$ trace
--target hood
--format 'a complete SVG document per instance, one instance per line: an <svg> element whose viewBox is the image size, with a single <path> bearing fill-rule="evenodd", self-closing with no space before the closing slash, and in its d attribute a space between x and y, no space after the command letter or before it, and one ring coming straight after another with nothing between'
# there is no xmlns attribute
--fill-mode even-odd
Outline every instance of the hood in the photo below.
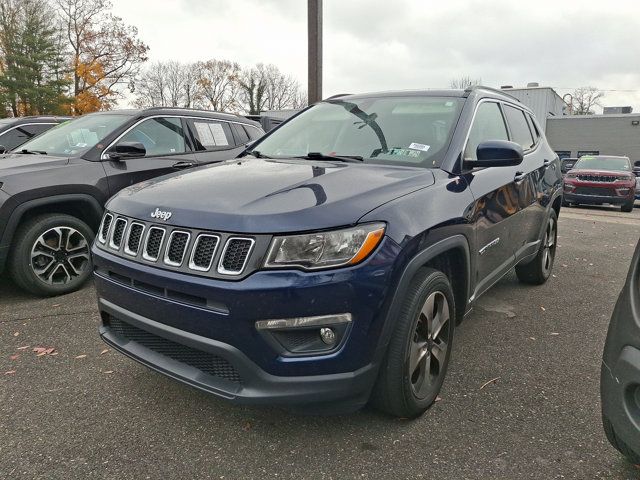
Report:
<svg viewBox="0 0 640 480"><path fill-rule="evenodd" d="M22 174L45 169L52 169L66 166L69 162L69 158L35 154L14 154L10 153L8 154L0 155L0 180L7 177L18 174Z"/></svg>
<svg viewBox="0 0 640 480"><path fill-rule="evenodd" d="M137 184L122 191L108 203L107 208L116 212L144 220L151 220L151 213L157 209L172 213L166 223L179 226L244 233L273 233L323 229L353 224L369 211L393 199L433 184L435 175L428 169L382 165L328 162L305 160L282 160L243 158Z"/></svg>

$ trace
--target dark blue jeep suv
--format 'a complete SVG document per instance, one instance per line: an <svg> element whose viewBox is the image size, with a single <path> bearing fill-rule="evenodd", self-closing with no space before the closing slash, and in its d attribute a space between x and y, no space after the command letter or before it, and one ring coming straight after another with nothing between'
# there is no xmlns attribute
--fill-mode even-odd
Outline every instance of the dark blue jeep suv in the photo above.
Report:
<svg viewBox="0 0 640 480"><path fill-rule="evenodd" d="M397 416L412 417L421 414L435 399L446 375L456 326L480 296L514 266L521 281L540 285L550 276L556 248L556 225L561 203L561 166L530 110L508 95L484 87L459 91L416 91L337 96L309 107L252 145L242 158L134 185L110 199L93 248L102 338L115 349L172 378L238 403L268 403L315 409L356 410L370 399L381 409Z"/></svg>

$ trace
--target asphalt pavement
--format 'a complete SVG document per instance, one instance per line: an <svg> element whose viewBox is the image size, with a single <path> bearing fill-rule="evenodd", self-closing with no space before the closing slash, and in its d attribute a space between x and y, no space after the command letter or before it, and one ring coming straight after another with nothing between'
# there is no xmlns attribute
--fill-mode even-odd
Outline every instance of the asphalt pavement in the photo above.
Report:
<svg viewBox="0 0 640 480"><path fill-rule="evenodd" d="M522 286L512 272L484 296L456 332L452 363L439 400L423 417L413 421L392 419L369 408L349 416L329 417L302 416L274 408L238 407L170 380L108 349L97 336L98 320L93 287L62 297L41 300L22 293L5 279L0 279L0 479L205 479L301 478L550 479L640 479L640 470L630 465L607 443L601 428L599 396L600 360L608 322L640 233L640 209L626 215L613 208L564 208L559 220L559 245L553 277L543 287Z"/></svg>

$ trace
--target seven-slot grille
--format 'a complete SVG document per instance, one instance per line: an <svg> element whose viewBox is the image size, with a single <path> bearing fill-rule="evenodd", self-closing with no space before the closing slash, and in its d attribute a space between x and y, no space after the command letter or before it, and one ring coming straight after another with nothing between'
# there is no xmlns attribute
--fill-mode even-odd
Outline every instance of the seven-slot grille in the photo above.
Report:
<svg viewBox="0 0 640 480"><path fill-rule="evenodd" d="M214 233L159 225L107 213L101 225L99 238L100 243L107 244L109 248L144 263L153 263L160 267L169 267L216 276L240 276L247 268L255 242L253 238ZM104 241L100 238L104 234Z"/></svg>
<svg viewBox="0 0 640 480"><path fill-rule="evenodd" d="M584 181L597 182L608 183L615 182L617 178L616 176L606 175L596 175L582 174L578 174L577 177L580 180Z"/></svg>

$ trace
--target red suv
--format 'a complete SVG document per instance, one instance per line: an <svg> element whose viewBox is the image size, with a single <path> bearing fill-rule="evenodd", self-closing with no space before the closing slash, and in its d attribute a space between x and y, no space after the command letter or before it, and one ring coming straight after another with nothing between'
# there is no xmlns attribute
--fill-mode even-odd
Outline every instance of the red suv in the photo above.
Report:
<svg viewBox="0 0 640 480"><path fill-rule="evenodd" d="M622 212L631 212L634 206L636 182L632 169L631 163L628 157L614 156L582 156L564 178L564 202L569 205L588 204L604 204L621 205Z"/></svg>

